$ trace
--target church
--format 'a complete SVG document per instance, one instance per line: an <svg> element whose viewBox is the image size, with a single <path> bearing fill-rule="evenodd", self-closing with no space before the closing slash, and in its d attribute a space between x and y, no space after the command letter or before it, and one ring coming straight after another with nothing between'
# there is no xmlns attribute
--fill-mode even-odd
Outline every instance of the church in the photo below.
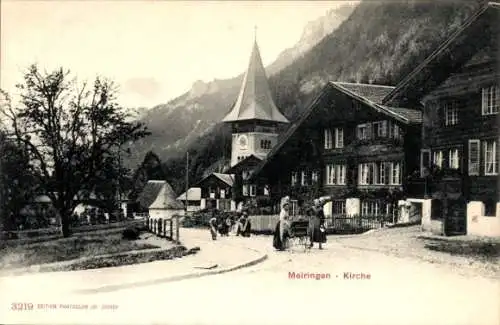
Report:
<svg viewBox="0 0 500 325"><path fill-rule="evenodd" d="M261 183L255 184L249 181L253 169L266 158L270 151L278 143L279 127L291 122L283 115L274 103L267 76L256 40L255 39L247 70L244 76L237 100L229 113L223 118L222 122L230 126L232 135L230 165L221 173L212 173L197 183L197 187L201 187L201 208L214 208L226 211L232 211L241 210L242 206L248 207L254 213L266 213L263 209L268 209L267 213L274 213L275 208L271 205L269 186Z"/></svg>

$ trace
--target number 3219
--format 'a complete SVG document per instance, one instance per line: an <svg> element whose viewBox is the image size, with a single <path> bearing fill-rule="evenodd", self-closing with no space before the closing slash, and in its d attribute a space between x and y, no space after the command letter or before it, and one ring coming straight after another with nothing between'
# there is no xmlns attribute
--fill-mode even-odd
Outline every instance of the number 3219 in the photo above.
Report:
<svg viewBox="0 0 500 325"><path fill-rule="evenodd" d="M22 310L33 310L33 304L31 303L12 303L11 306L11 310L21 311Z"/></svg>

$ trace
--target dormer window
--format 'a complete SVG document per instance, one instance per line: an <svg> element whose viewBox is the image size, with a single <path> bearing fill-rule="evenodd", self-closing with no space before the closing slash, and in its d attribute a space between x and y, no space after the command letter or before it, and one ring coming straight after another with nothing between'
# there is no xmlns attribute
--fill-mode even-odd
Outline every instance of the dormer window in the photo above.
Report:
<svg viewBox="0 0 500 325"><path fill-rule="evenodd" d="M500 88L496 85L491 85L493 86L486 87L482 89L482 115L493 115L498 113L500 109L500 101L499 97L500 93Z"/></svg>

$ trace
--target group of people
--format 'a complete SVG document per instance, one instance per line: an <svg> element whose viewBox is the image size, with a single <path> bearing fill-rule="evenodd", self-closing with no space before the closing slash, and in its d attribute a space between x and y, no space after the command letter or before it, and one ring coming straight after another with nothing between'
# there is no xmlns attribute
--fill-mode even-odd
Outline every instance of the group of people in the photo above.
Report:
<svg viewBox="0 0 500 325"><path fill-rule="evenodd" d="M309 219L309 228L308 230L310 243L308 248L312 248L315 242L319 244L319 249L322 249L322 244L326 242L325 217L323 210L324 201L320 199L313 200L313 205L307 209L306 214ZM273 238L273 247L278 250L285 250L288 246L288 241L291 236L291 227L289 211L290 207L290 201L289 197L285 197L282 201L280 214L279 216L279 220L276 226Z"/></svg>
<svg viewBox="0 0 500 325"><path fill-rule="evenodd" d="M218 235L223 236L228 236L232 229L236 234L236 236L250 237L251 227L251 223L246 210L243 210L240 214L236 221L228 215L226 218L217 218L216 216L212 217L209 221L209 226L211 235L213 240L216 240Z"/></svg>

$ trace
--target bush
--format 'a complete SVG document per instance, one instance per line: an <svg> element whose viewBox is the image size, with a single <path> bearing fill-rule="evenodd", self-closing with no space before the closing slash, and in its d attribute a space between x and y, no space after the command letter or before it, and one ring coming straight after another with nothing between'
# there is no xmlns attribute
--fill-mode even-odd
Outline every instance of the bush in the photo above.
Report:
<svg viewBox="0 0 500 325"><path fill-rule="evenodd" d="M122 237L123 239L132 240L136 240L139 238L140 232L136 227L129 227L122 232Z"/></svg>

